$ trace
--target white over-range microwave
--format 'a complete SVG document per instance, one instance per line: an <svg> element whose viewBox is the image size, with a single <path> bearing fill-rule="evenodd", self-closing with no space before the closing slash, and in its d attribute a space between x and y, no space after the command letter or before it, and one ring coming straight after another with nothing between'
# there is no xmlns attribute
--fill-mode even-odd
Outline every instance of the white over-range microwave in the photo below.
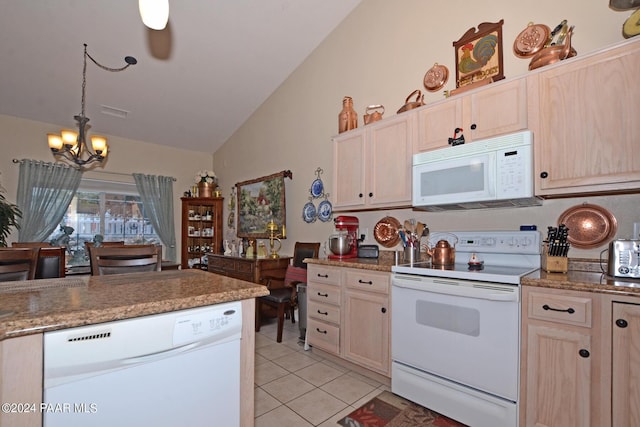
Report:
<svg viewBox="0 0 640 427"><path fill-rule="evenodd" d="M533 169L533 133L527 130L413 155L413 193L412 202L414 208L431 211L504 207L517 207L541 205L541 199L534 196Z"/></svg>

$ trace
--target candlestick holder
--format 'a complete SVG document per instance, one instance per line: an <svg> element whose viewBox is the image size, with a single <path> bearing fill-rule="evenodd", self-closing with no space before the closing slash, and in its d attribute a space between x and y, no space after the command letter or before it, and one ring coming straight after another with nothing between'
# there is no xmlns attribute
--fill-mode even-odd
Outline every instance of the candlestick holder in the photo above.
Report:
<svg viewBox="0 0 640 427"><path fill-rule="evenodd" d="M278 252L281 248L281 238L284 238L286 233L284 224L282 227L282 232L280 235L278 226L272 219L267 225L267 230L269 234L269 241L270 257L275 259L280 257Z"/></svg>

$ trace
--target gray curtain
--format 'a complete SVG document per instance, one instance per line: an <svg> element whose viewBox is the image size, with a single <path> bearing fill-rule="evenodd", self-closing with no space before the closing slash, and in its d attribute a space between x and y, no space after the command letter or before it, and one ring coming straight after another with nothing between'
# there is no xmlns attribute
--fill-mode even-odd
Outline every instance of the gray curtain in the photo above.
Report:
<svg viewBox="0 0 640 427"><path fill-rule="evenodd" d="M133 176L144 206L146 217L148 217L161 240L166 248L166 253L164 258L174 262L176 261L176 242L174 222L173 195L173 183L174 179L170 177L140 174L134 173Z"/></svg>
<svg viewBox="0 0 640 427"><path fill-rule="evenodd" d="M20 160L18 189L17 194L17 204L23 213L20 221L19 242L40 242L49 236L60 224L78 188L82 175L81 171L63 164L51 163L33 160L24 159Z"/></svg>

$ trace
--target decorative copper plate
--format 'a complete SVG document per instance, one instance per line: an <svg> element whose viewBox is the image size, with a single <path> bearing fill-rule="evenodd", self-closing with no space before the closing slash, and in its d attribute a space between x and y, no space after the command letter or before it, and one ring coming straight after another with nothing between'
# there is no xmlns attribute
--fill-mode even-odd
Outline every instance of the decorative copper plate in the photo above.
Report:
<svg viewBox="0 0 640 427"><path fill-rule="evenodd" d="M398 231L401 227L400 221L393 217L387 216L380 220L374 227L374 236L377 242L383 246L389 248L397 245L400 241L400 237Z"/></svg>
<svg viewBox="0 0 640 427"><path fill-rule="evenodd" d="M425 74L423 83L425 88L430 92L434 92L439 90L445 85L448 80L449 72L446 66L436 63Z"/></svg>
<svg viewBox="0 0 640 427"><path fill-rule="evenodd" d="M533 55L542 49L549 38L551 31L547 25L530 23L516 38L514 42L513 49L515 55L520 58L526 58Z"/></svg>
<svg viewBox="0 0 640 427"><path fill-rule="evenodd" d="M565 224L569 230L568 235L568 241L573 247L581 249L591 249L605 244L615 236L617 229L617 220L608 210L600 206L586 203L568 209L558 218L558 225Z"/></svg>

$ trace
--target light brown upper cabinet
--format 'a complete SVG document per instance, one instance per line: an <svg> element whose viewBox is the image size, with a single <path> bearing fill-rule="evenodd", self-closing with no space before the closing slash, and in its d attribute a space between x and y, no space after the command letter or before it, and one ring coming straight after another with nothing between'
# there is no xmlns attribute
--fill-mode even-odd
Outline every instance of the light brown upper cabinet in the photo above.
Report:
<svg viewBox="0 0 640 427"><path fill-rule="evenodd" d="M596 193L606 194L636 191L640 188L640 144L640 85L638 81L638 71L640 67L640 38L583 57L579 56L542 69L528 77L529 127L534 132L535 180L536 195L549 197Z"/></svg>
<svg viewBox="0 0 640 427"><path fill-rule="evenodd" d="M333 180L333 210L362 210L395 207L406 207L411 205L412 155L415 128L413 114L404 113L339 135L333 138L334 171Z"/></svg>
<svg viewBox="0 0 640 427"><path fill-rule="evenodd" d="M527 128L527 90L525 77L494 83L468 93L455 96L446 100L423 107L417 112L418 118L418 135L415 153L448 147L448 138L453 138L456 128L461 128L466 142L470 142L512 132Z"/></svg>

